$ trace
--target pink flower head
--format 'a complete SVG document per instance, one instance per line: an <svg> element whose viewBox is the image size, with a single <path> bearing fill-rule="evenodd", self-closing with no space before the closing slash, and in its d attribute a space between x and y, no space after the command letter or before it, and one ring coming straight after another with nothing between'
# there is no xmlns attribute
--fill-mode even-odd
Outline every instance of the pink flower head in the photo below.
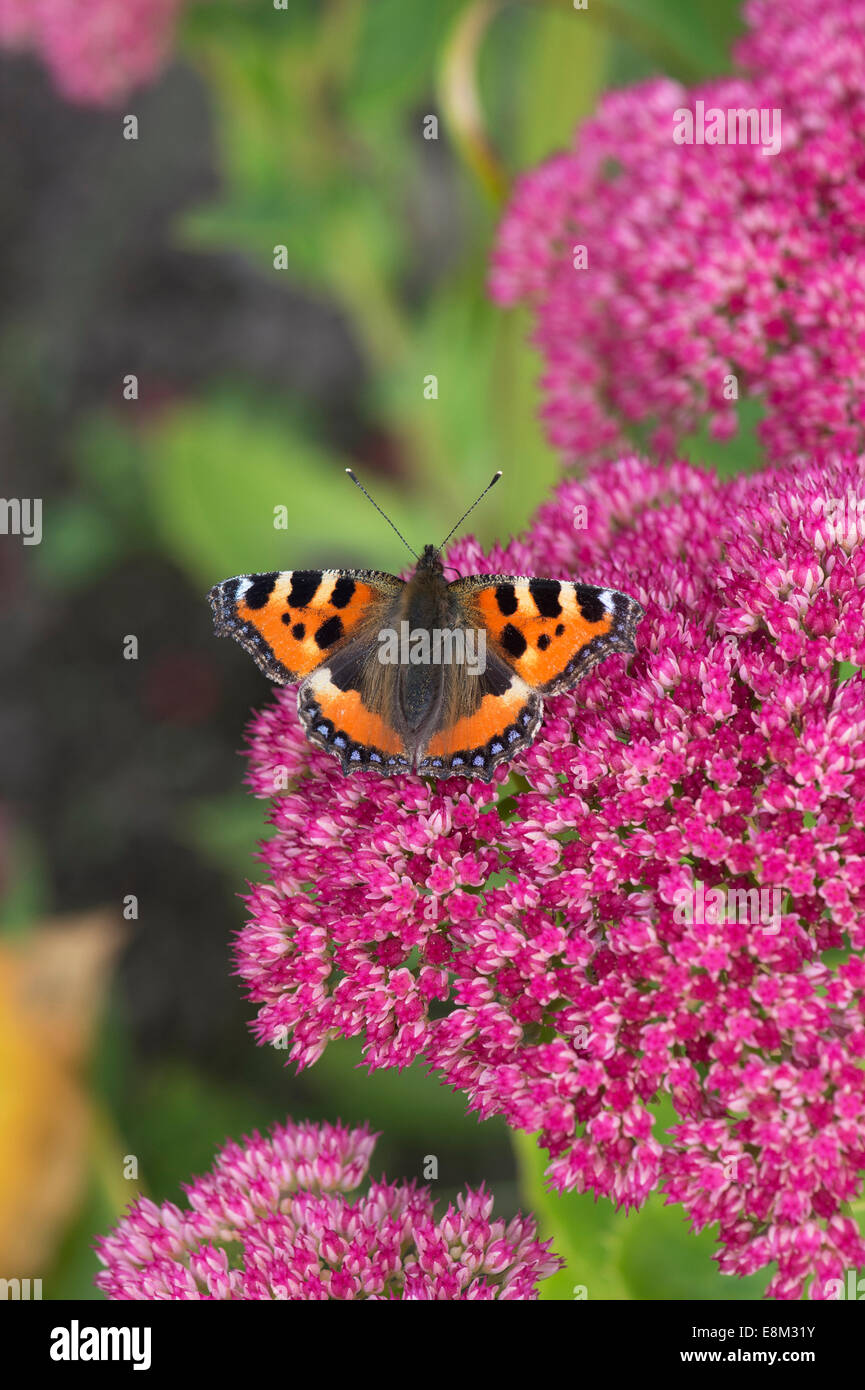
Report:
<svg viewBox="0 0 865 1390"><path fill-rule="evenodd" d="M449 557L459 570L576 577L631 592L646 608L633 660L608 659L572 692L549 701L539 739L492 787L462 779L343 777L330 758L304 742L291 689L281 691L251 726L251 782L259 796L286 787L272 807L273 836L260 851L269 879L251 892L249 921L237 940L238 970L257 1009L258 1040L285 1046L300 1067L315 1061L334 1036L360 1036L371 1069L424 1060L483 1117L501 1113L512 1127L541 1135L553 1184L638 1206L662 1181L698 1227L718 1221L721 1269L740 1275L776 1263L772 1294L795 1297L809 1276L862 1265L865 1249L847 1205L860 1194L865 1145L865 916L865 682L856 667L865 666L865 462L852 458L721 482L683 462L661 467L628 457L561 486L521 541L485 557L471 539L456 544ZM659 1133L651 1105L666 1095L679 1116L669 1133Z"/></svg>
<svg viewBox="0 0 865 1390"><path fill-rule="evenodd" d="M0 0L0 43L34 48L45 62L61 95L71 102L104 106L121 98L131 90L153 79L166 61L173 38L175 23L184 0Z"/></svg>
<svg viewBox="0 0 865 1390"><path fill-rule="evenodd" d="M625 447L628 426L650 427L654 446L666 453L705 420L719 439L736 433L738 397L757 396L766 410L760 431L772 457L865 448L865 142L865 0L827 0L816 8L806 0L746 5L753 32L737 49L743 76L687 89L670 80L655 80L603 97L596 116L581 127L572 148L521 179L500 228L490 280L499 303L530 302L535 318L534 339L544 358L544 408L550 439L567 460L604 457ZM724 143L677 143L674 134L683 110L693 113L696 142L699 108L723 112Z"/></svg>
<svg viewBox="0 0 865 1390"><path fill-rule="evenodd" d="M536 1300L538 1283L562 1265L535 1236L534 1221L518 1216L508 1223L492 1218L493 1198L482 1190L468 1191L436 1221L430 1192L411 1183L370 1182L363 1195L356 1192L365 1178L376 1139L367 1129L288 1121L265 1139L256 1133L241 1144L228 1142L218 1155L212 1172L187 1184L188 1207L139 1198L113 1232L96 1243L103 1270L95 1281L111 1300L278 1299L283 1300L368 1299Z"/></svg>

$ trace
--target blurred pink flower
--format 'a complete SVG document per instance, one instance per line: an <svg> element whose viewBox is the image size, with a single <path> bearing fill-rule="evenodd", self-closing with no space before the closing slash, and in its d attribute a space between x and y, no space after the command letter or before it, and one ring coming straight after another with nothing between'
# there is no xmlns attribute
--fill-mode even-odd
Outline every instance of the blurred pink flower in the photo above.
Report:
<svg viewBox="0 0 865 1390"><path fill-rule="evenodd" d="M12 46L27 41L33 32L34 0L0 0L0 44Z"/></svg>
<svg viewBox="0 0 865 1390"><path fill-rule="evenodd" d="M365 1179L376 1137L366 1129L289 1122L275 1127L267 1140L256 1133L241 1144L228 1142L218 1155L212 1172L187 1184L188 1208L140 1198L111 1234L97 1241L97 1253L105 1269L95 1281L109 1298L121 1300L275 1299L536 1300L538 1282L556 1271L562 1262L535 1238L534 1221L517 1216L509 1223L492 1219L493 1198L482 1190L468 1190L436 1222L430 1193L410 1183L371 1182L364 1194L349 1198Z"/></svg>
<svg viewBox="0 0 865 1390"><path fill-rule="evenodd" d="M669 80L654 80L604 97L595 116L580 128L571 151L558 155L519 181L499 232L491 274L492 293L503 305L528 300L535 316L534 340L544 357L544 410L550 438L568 462L603 457L626 448L626 426L647 427L655 447L668 454L706 418L713 435L727 437L738 429L735 393L761 398L767 415L759 430L772 458L790 461L791 453L865 449L865 0L746 4L752 31L736 51L744 76L687 89ZM676 144L673 113L701 102L708 108L778 111L781 152L765 154L760 143ZM586 246L587 269L574 269L576 246Z"/></svg>
<svg viewBox="0 0 865 1390"><path fill-rule="evenodd" d="M96 105L111 104L136 87L153 79L166 61L173 39L175 23L184 0L0 0L0 43L10 46L25 46L38 52L47 66L60 93L71 102Z"/></svg>
<svg viewBox="0 0 865 1390"><path fill-rule="evenodd" d="M237 938L238 971L259 1011L254 1027L260 1042L290 1044L292 1059L306 1066L337 1036L362 1036L369 1067L405 1066L421 1056L484 1117L502 1113L511 1126L541 1135L553 1184L638 1206L662 1181L698 1227L718 1221L721 1270L744 1275L775 1262L772 1295L797 1297L809 1275L828 1276L865 1262L865 1247L847 1205L861 1193L865 1145L865 917L865 679L840 664L865 665L865 463L851 458L722 482L681 462L662 468L629 456L559 488L522 541L485 557L471 539L456 544L448 558L463 572L537 573L607 584L633 594L646 608L632 664L609 659L575 690L549 702L539 740L493 787L463 780L344 778L328 756L308 747L296 717L294 689L282 690L251 726L251 783L262 797L288 786L272 807L273 836L260 851L270 879L250 892L250 921ZM683 922L679 906L698 886L752 894L750 918L716 924L710 911ZM661 1136L649 1104L669 1096L679 1121Z"/></svg>

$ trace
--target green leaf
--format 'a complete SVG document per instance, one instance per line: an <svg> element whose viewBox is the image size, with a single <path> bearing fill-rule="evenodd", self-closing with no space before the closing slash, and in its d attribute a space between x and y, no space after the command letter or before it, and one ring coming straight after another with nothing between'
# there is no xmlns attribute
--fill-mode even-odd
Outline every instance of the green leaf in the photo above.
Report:
<svg viewBox="0 0 865 1390"><path fill-rule="evenodd" d="M492 371L492 397L490 429L496 445L497 466L503 470L504 476L498 490L507 492L500 502L504 512L503 519L512 534L525 528L534 512L550 494L561 476L560 460L547 441L540 416L542 395L539 383L542 367L537 353L528 340L528 310L520 307L497 315Z"/></svg>
<svg viewBox="0 0 865 1390"><path fill-rule="evenodd" d="M544 1174L548 1160L533 1136L514 1131L512 1137L517 1156L526 1211L535 1213L543 1239L552 1239L554 1252L566 1260L566 1267L541 1286L541 1300L569 1300L583 1296L590 1300L626 1301L630 1294L617 1262L623 1218L617 1215L611 1203L594 1201L590 1194L568 1194L560 1196L548 1190Z"/></svg>
<svg viewBox="0 0 865 1390"><path fill-rule="evenodd" d="M417 114L419 104L433 98L436 59L464 0L436 0L435 4L406 5L405 0L378 0L363 5L363 23L347 94L351 113L370 132L375 131L380 138L404 124L407 113ZM427 107L433 114L437 110L434 104Z"/></svg>
<svg viewBox="0 0 865 1390"><path fill-rule="evenodd" d="M740 0L693 0L686 6L679 0L607 0L596 12L616 36L627 41L650 57L658 69L682 82L691 83L732 71L731 46L743 29L740 13Z"/></svg>
<svg viewBox="0 0 865 1390"><path fill-rule="evenodd" d="M71 1224L64 1234L52 1267L43 1284L43 1298L52 1300L101 1301L105 1296L94 1287L93 1278L102 1267L91 1247L95 1236L106 1233L116 1222L119 1215L93 1170L88 1176L86 1191L81 1204ZM130 1184L130 1199L135 1195L134 1185Z"/></svg>
<svg viewBox="0 0 865 1390"><path fill-rule="evenodd" d="M181 1201L180 1184L210 1169L217 1150L227 1138L239 1139L257 1129L265 1132L274 1121L283 1122L286 1114L247 1086L222 1084L186 1063L173 1061L151 1066L134 1087L127 1086L117 1120L128 1152L138 1157L140 1176L155 1201ZM238 1038L239 1049L252 1047L249 1039Z"/></svg>
<svg viewBox="0 0 865 1390"><path fill-rule="evenodd" d="M52 589L77 587L89 584L121 560L123 539L101 507L81 498L71 498L53 508L50 526L36 554L36 569L42 584Z"/></svg>
<svg viewBox="0 0 865 1390"><path fill-rule="evenodd" d="M736 434L728 440L718 440L711 435L706 424L701 424L698 429L678 442L676 450L677 457L691 460L698 465L715 469L720 477L729 477L739 473L753 472L765 465L765 454L756 430L765 415L765 406L760 398L748 397L738 403L739 428Z"/></svg>
<svg viewBox="0 0 865 1390"><path fill-rule="evenodd" d="M594 18L590 9L584 13L549 5L537 5L529 12L524 45L521 50L521 94L518 130L515 135L518 168L532 167L558 150L572 146L575 127L595 110L606 83L611 41L608 32Z"/></svg>
<svg viewBox="0 0 865 1390"><path fill-rule="evenodd" d="M711 1256L718 1250L714 1226L697 1234L690 1231L687 1217L679 1205L664 1206L663 1194L656 1192L650 1196L645 1206L627 1219L622 1237L620 1265L632 1298L642 1301L709 1301L714 1300L739 1301L760 1299L771 1276L771 1269L749 1277L723 1276Z"/></svg>
<svg viewBox="0 0 865 1390"><path fill-rule="evenodd" d="M640 1211L617 1212L608 1199L596 1201L591 1193L559 1195L548 1190L544 1174L549 1159L532 1137L518 1132L513 1135L527 1208L538 1216L543 1237L552 1239L554 1250L567 1260L566 1269L543 1286L542 1299L572 1299L576 1287L585 1287L587 1299L656 1301L719 1300L759 1300L771 1275L770 1269L746 1278L721 1275L711 1257L717 1247L714 1227L695 1235L690 1231L687 1217L679 1205L665 1206L662 1192L653 1193Z"/></svg>
<svg viewBox="0 0 865 1390"><path fill-rule="evenodd" d="M362 1045L358 1039L340 1039L331 1042L312 1070L304 1075L326 1100L332 1114L339 1114L344 1121L354 1123L369 1121L373 1128L381 1130L386 1144L391 1145L400 1140L419 1141L423 1151L440 1152L442 1148L461 1153L467 1148L494 1147L505 1143L507 1130L502 1120L492 1120L480 1124L476 1116L467 1112L465 1096L447 1089L437 1076L428 1074L421 1062L400 1071L392 1067L368 1072L362 1060ZM277 1050L275 1056L284 1059L286 1054Z"/></svg>
<svg viewBox="0 0 865 1390"><path fill-rule="evenodd" d="M437 294L415 332L411 348L393 371L380 375L372 407L389 420L394 431L408 440L413 451L414 473L425 482L424 526L433 530L428 539L438 542L499 468L505 476L466 525L487 546L495 539L507 540L524 527L559 475L558 461L545 442L536 413L536 358L523 340L525 317L501 314L481 293L482 266L475 273L454 281ZM432 375L437 378L437 399L425 399L423 382Z"/></svg>
<svg viewBox="0 0 865 1390"><path fill-rule="evenodd" d="M270 570L346 564L400 571L406 560L398 541L346 479L344 461L311 443L290 421L254 412L252 406L232 399L182 406L167 417L145 442L145 478L156 529L167 549L198 583L208 586L229 575ZM403 533L414 534L413 518L402 495L376 484L377 499ZM276 529L274 522L283 518L278 508L287 508L287 529Z"/></svg>
<svg viewBox="0 0 865 1390"><path fill-rule="evenodd" d="M203 857L209 859L238 885L256 876L257 863L252 857L259 843L270 836L271 828L266 821L267 803L249 796L242 797L233 794L223 797L216 797L186 805L184 819L185 835Z"/></svg>
<svg viewBox="0 0 865 1390"><path fill-rule="evenodd" d="M34 924L50 910L49 874L48 864L37 839L22 827L14 823L9 827L4 823L0 828L8 842L4 847L4 858L7 862L4 872L5 888L0 901L0 937L18 938L26 936Z"/></svg>

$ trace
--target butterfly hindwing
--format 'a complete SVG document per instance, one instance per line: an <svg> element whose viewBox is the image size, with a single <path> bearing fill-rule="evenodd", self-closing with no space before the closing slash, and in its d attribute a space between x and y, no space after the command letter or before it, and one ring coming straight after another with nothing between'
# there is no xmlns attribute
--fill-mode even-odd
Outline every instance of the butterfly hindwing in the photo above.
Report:
<svg viewBox="0 0 865 1390"><path fill-rule="evenodd" d="M403 581L385 572L334 569L287 571L238 576L216 585L209 593L217 633L233 636L252 656L261 669L278 684L289 684L312 672L367 626L376 628L379 615L385 611L404 586Z"/></svg>
<svg viewBox="0 0 865 1390"><path fill-rule="evenodd" d="M558 694L574 685L601 660L614 652L633 653L636 625L643 614L643 608L629 596L611 589L551 579L486 574L458 580L449 586L463 601L469 620L486 629L488 644L528 686L543 696Z"/></svg>
<svg viewBox="0 0 865 1390"><path fill-rule="evenodd" d="M399 667L379 662L376 635L378 623L390 628L397 620L395 609L400 600L397 595L384 608L380 607L376 627L352 638L337 649L301 683L298 692L298 713L311 742L339 759L344 774L371 770L390 775L411 770L412 753L395 718L395 693Z"/></svg>
<svg viewBox="0 0 865 1390"><path fill-rule="evenodd" d="M461 775L490 781L496 767L530 745L539 729L543 708L543 700L491 649L487 649L484 672L474 675L457 666L446 668L442 702L436 726L416 756L416 769L420 774L442 777Z"/></svg>

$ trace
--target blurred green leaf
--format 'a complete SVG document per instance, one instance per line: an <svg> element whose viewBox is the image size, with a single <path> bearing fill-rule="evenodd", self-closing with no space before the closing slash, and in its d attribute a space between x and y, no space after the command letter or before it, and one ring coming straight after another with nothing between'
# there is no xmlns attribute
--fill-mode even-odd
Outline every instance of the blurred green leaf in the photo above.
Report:
<svg viewBox="0 0 865 1390"><path fill-rule="evenodd" d="M213 798L186 805L184 819L188 837L202 857L209 859L231 878L238 886L256 877L257 864L252 857L259 843L270 835L272 828L266 823L267 803L251 797L240 797L233 794L223 797Z"/></svg>
<svg viewBox="0 0 865 1390"><path fill-rule="evenodd" d="M85 499L74 497L54 506L50 524L45 535L45 543L38 547L35 557L36 570L42 584L51 588L84 586L119 562L124 550L124 540L102 508Z"/></svg>
<svg viewBox="0 0 865 1390"><path fill-rule="evenodd" d="M653 1193L643 1208L625 1219L621 1245L620 1266L632 1298L642 1301L753 1301L761 1298L771 1275L771 1270L747 1277L727 1276L720 1274L712 1256L718 1249L715 1227L693 1234L680 1205L665 1206L661 1193Z"/></svg>
<svg viewBox="0 0 865 1390"><path fill-rule="evenodd" d="M540 358L529 341L528 312L524 307L497 315L490 411L499 465L505 474L498 490L508 493L501 501L506 528L513 532L524 529L537 507L550 495L561 475L560 460L547 441L540 415L542 397L539 382L542 368Z"/></svg>
<svg viewBox="0 0 865 1390"><path fill-rule="evenodd" d="M447 1089L436 1076L428 1074L420 1062L402 1071L391 1068L368 1071L362 1060L362 1045L357 1039L340 1039L331 1042L309 1076L328 1097L335 1113L346 1122L357 1123L367 1120L383 1133L390 1144L398 1139L422 1140L429 1152L438 1153L442 1147L450 1149L491 1145L504 1139L507 1131L503 1121L491 1120L481 1124L476 1115L467 1113L465 1095Z"/></svg>
<svg viewBox="0 0 865 1390"><path fill-rule="evenodd" d="M364 3L363 23L348 91L349 108L352 115L381 138L404 121L406 113L418 114L421 104L434 96L435 63L455 17L461 10L465 0L439 0L434 4L406 5L405 0L377 0L374 4Z"/></svg>
<svg viewBox="0 0 865 1390"><path fill-rule="evenodd" d="M740 0L693 0L685 7L680 0L606 0L605 4L596 8L595 13L613 32L647 54L665 74L686 83L692 83L728 73L732 69L731 46L743 29L740 13Z"/></svg>
<svg viewBox="0 0 865 1390"><path fill-rule="evenodd" d="M542 1299L573 1299L575 1286L585 1286L588 1299L659 1301L716 1300L753 1300L761 1298L771 1272L743 1278L720 1275L711 1256L717 1248L714 1228L693 1235L680 1205L665 1206L662 1192L653 1193L640 1211L617 1212L607 1199L596 1201L591 1193L558 1195L548 1190L544 1174L549 1159L531 1136L516 1132L514 1139L527 1207L538 1215L543 1237L553 1239L553 1248L567 1260L567 1268L542 1287Z"/></svg>
<svg viewBox="0 0 865 1390"><path fill-rule="evenodd" d="M398 541L345 477L343 460L319 448L289 422L254 413L250 405L230 399L182 406L165 417L144 443L145 479L157 531L168 550L198 582L208 586L228 575L271 570L351 563L366 568L402 569L406 560ZM417 529L404 498L377 481L376 498L403 533L412 536ZM279 508L287 508L287 529L275 528Z"/></svg>
<svg viewBox="0 0 865 1390"><path fill-rule="evenodd" d="M183 222L183 235L191 244L244 248L273 273L273 247L285 245L291 273L341 296L375 362L391 360L402 346L405 332L395 287L411 259L402 199L412 143L421 140L417 104L428 102L437 35L446 21L449 5L398 7L390 0L367 6L360 0L341 0L321 10L319 27L280 24L237 30L231 43L204 39L202 56L215 94L226 189L220 200L194 210Z"/></svg>
<svg viewBox="0 0 865 1390"><path fill-rule="evenodd" d="M284 1121L285 1113L274 1112L274 1104L242 1085L233 1086L218 1082L185 1062L173 1060L150 1066L124 1097L119 1118L124 1144L138 1158L140 1174L154 1200L179 1200L181 1183L210 1169L216 1152L227 1138L239 1139L257 1129L264 1133L274 1121ZM238 1047L251 1046L248 1039L239 1038Z"/></svg>
<svg viewBox="0 0 865 1390"><path fill-rule="evenodd" d="M757 433L757 428L765 414L765 408L760 398L743 398L738 404L739 429L731 439L720 440L711 435L705 423L690 435L682 438L676 449L677 457L689 460L699 466L715 469L720 477L729 477L739 473L753 472L765 465L765 454Z"/></svg>
<svg viewBox="0 0 865 1390"><path fill-rule="evenodd" d="M4 856L5 888L0 899L0 936L13 938L26 935L30 928L51 910L51 902L48 887L48 871L45 856L36 837L16 823L9 827L4 822L2 833L7 841L3 846Z"/></svg>
<svg viewBox="0 0 865 1390"><path fill-rule="evenodd" d="M496 538L505 541L524 528L560 473L557 459L545 443L534 407L538 398L535 386L536 358L522 339L526 323L520 316L502 315L479 293L477 276L467 283L459 278L436 295L416 330L411 348L394 371L379 376L371 403L414 448L414 474L425 483L424 539L437 543L500 467L505 475L500 483L466 525L487 546ZM424 398L425 380L437 377L437 399Z"/></svg>
<svg viewBox="0 0 865 1390"><path fill-rule="evenodd" d="M592 11L575 11L568 5L542 3L533 6L528 16L521 66L519 121L514 152L518 169L532 167L555 152L571 146L575 129L584 118L593 113L606 83L611 41L610 35L596 19Z"/></svg>
<svg viewBox="0 0 865 1390"><path fill-rule="evenodd" d="M585 1288L587 1300L628 1300L630 1294L618 1263L623 1216L618 1216L610 1202L595 1202L591 1194L569 1194L558 1196L548 1190L544 1173L548 1160L533 1136L514 1130L512 1138L517 1155L526 1209L537 1215L542 1239L552 1239L554 1251L566 1260L566 1267L541 1286L541 1299L546 1300L573 1300L576 1288Z"/></svg>
<svg viewBox="0 0 865 1390"><path fill-rule="evenodd" d="M85 1195L73 1222L65 1233L52 1268L43 1281L43 1298L49 1300L101 1301L105 1296L94 1287L93 1279L101 1266L92 1248L95 1237L108 1231L116 1221L119 1215L94 1172L89 1177Z"/></svg>
<svg viewBox="0 0 865 1390"><path fill-rule="evenodd" d="M77 486L75 491L52 502L51 524L45 528L44 541L34 558L41 583L52 588L87 586L147 542L147 519L141 509L140 452L137 435L131 425L132 417L108 410L84 416L72 442L72 464Z"/></svg>

